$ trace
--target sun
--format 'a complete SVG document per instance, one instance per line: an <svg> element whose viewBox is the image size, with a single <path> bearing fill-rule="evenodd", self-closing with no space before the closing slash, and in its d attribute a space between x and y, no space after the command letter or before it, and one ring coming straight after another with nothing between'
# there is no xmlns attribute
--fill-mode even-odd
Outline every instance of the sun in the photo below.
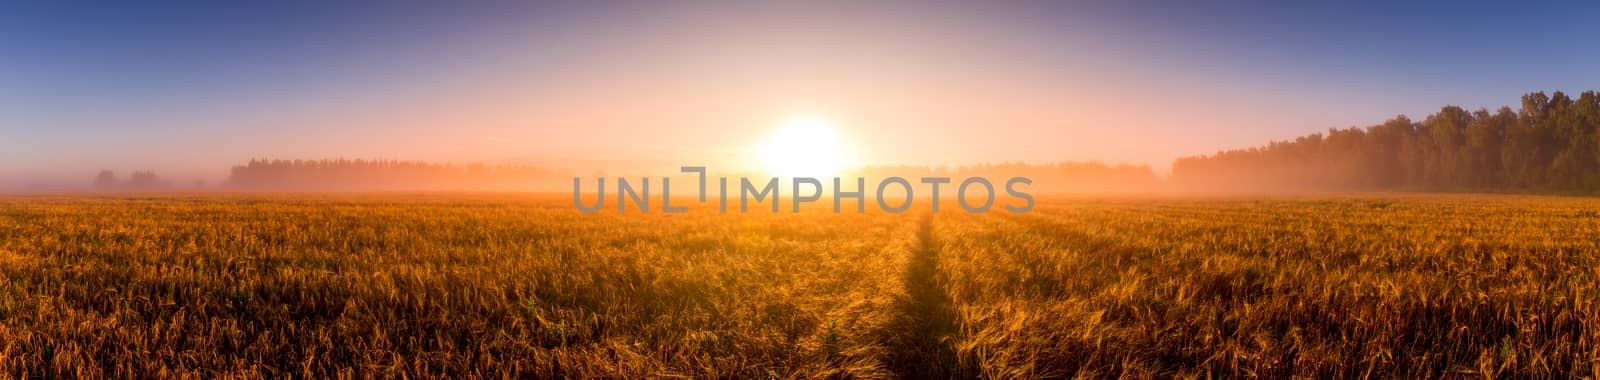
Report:
<svg viewBox="0 0 1600 380"><path fill-rule="evenodd" d="M795 115L784 118L776 124L776 130L758 150L765 169L770 173L782 177L804 177L821 178L834 176L844 169L846 160L846 151L844 141L836 132L834 123L827 118L819 115Z"/></svg>

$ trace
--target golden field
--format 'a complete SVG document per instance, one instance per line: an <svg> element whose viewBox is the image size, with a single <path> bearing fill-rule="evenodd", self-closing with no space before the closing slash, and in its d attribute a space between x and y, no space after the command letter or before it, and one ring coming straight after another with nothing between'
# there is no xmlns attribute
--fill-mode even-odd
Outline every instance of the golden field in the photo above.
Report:
<svg viewBox="0 0 1600 380"><path fill-rule="evenodd" d="M29 195L0 197L0 374L15 377L371 378L492 377L943 378L1472 377L1593 378L1600 370L1600 203L1590 198L1400 194L1269 197L1090 196L1042 198L1033 212L969 214L948 203L935 215L923 204L904 214L831 214L827 200L806 206L820 212L717 214L714 205L684 214L577 213L569 195L463 194L125 194L121 195Z"/></svg>

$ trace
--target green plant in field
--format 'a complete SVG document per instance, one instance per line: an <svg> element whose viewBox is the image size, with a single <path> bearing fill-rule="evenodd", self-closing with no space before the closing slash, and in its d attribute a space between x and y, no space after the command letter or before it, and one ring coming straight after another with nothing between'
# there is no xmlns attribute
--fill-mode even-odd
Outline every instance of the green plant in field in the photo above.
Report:
<svg viewBox="0 0 1600 380"><path fill-rule="evenodd" d="M254 293L246 288L235 286L229 290L227 301L229 309L237 313L241 313L247 311L250 306L255 303L255 297Z"/></svg>
<svg viewBox="0 0 1600 380"><path fill-rule="evenodd" d="M16 306L11 294L0 288L0 319L6 319L12 314Z"/></svg>
<svg viewBox="0 0 1600 380"><path fill-rule="evenodd" d="M837 321L830 321L823 338L824 351L829 358L835 357L833 356L837 354L839 344L840 334Z"/></svg>
<svg viewBox="0 0 1600 380"><path fill-rule="evenodd" d="M525 297L522 302L523 312L527 317L534 318L542 317L543 312L539 305L537 298L531 297Z"/></svg>

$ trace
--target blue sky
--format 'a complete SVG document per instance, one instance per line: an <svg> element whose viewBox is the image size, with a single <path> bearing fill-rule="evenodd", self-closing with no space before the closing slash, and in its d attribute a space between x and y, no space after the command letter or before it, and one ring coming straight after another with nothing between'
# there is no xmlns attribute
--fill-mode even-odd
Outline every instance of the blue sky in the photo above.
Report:
<svg viewBox="0 0 1600 380"><path fill-rule="evenodd" d="M1249 146L1336 127L1376 124L1399 113L1419 118L1449 103L1470 108L1512 105L1525 92L1600 88L1598 7L1595 3L1361 2L1009 2L1002 5L940 2L680 3L621 4L512 2L465 7L439 2L288 2L249 4L238 2L39 2L7 5L0 15L0 186L85 179L102 167L122 171L150 168L177 178L220 180L229 165L253 158L381 157L453 161L532 161L580 167L598 162L683 162L738 158L737 146L758 139L767 121L793 109L832 115L862 148L858 164L947 164L1016 160L1039 162L1093 159L1142 163L1164 169L1175 157ZM585 127L625 130L606 142L584 137Z"/></svg>

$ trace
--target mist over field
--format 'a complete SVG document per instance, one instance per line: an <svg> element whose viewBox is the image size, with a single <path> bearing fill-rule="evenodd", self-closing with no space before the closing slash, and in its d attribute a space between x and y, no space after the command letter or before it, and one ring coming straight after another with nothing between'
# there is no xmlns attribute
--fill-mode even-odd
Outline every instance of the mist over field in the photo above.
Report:
<svg viewBox="0 0 1600 380"><path fill-rule="evenodd" d="M898 166L846 168L817 178L873 179L938 177L1031 178L1035 189L1047 193L1185 192L1261 193L1357 191L1456 191L1577 194L1600 193L1600 95L1586 90L1575 99L1558 90L1550 95L1540 91L1522 96L1521 108L1501 107L1494 112L1449 106L1416 122L1403 115L1369 127L1336 128L1258 147L1220 151L1214 154L1180 158L1173 163L1171 173L1161 176L1147 166L1102 163L1097 161L1048 164L982 163L954 167ZM158 177L153 171L134 171L129 178L119 179L113 171L100 171L88 185L70 183L54 188L43 182L15 188L20 191L89 190L369 191L418 190L557 192L571 191L569 178L585 176L572 170L523 165L456 164L393 160L337 159L304 160L256 159L232 167L227 177L217 182L198 180L187 185ZM657 178L680 176L679 170L648 173L635 167L610 177ZM777 173L733 172L733 178L785 177ZM606 177L606 171L591 171L590 177ZM819 158L804 156L797 160L814 160Z"/></svg>

